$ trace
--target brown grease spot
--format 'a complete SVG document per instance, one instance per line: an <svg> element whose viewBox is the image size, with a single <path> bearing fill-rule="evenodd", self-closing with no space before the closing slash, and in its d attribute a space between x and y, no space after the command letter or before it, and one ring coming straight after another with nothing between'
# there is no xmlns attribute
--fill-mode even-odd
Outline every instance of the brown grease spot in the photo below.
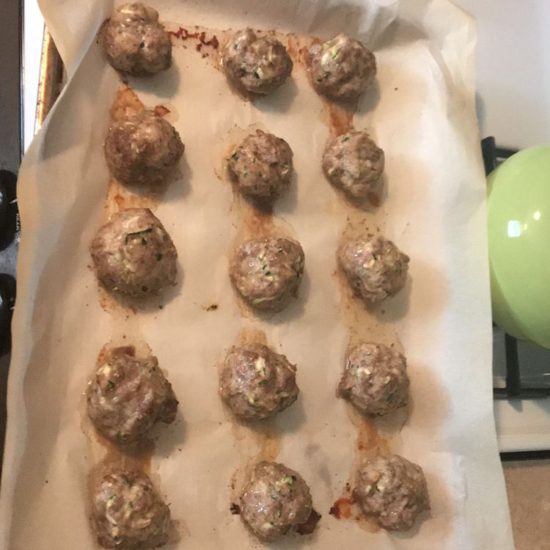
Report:
<svg viewBox="0 0 550 550"><path fill-rule="evenodd" d="M133 208L144 208L155 209L159 204L162 198L171 182L178 175L174 174L164 182L156 183L149 185L143 184L136 186L128 187L112 177L108 186L106 203L105 207L109 218L114 214L122 210Z"/></svg>
<svg viewBox="0 0 550 550"><path fill-rule="evenodd" d="M256 439L260 447L260 451L258 455L258 461L262 460L270 462L275 461L280 451L281 446L280 437L274 428L266 426L264 430L258 431L256 433Z"/></svg>
<svg viewBox="0 0 550 550"><path fill-rule="evenodd" d="M260 211L253 207L246 208L246 210L243 208L245 231L248 238L259 238L265 236L269 236L272 232L273 228L272 211Z"/></svg>
<svg viewBox="0 0 550 550"><path fill-rule="evenodd" d="M359 453L368 453L380 451L389 452L389 448L387 440L380 436L372 420L368 419L355 410L350 416L352 422L358 430L356 443Z"/></svg>
<svg viewBox="0 0 550 550"><path fill-rule="evenodd" d="M316 510L312 509L309 518L303 524L299 524L296 528L296 532L302 535L308 535L313 533L318 523L322 517Z"/></svg>
<svg viewBox="0 0 550 550"><path fill-rule="evenodd" d="M137 469L149 474L151 471L151 462L155 449L155 445L153 441L149 439L144 439L127 446L119 446L110 440L104 437L96 431L96 441L104 448L106 452L104 460L104 464L111 464L126 469Z"/></svg>
<svg viewBox="0 0 550 550"><path fill-rule="evenodd" d="M98 281L98 301L103 310L114 315L119 321L124 317L127 319L129 315L134 315L137 311L135 307L122 302L115 296L111 293Z"/></svg>
<svg viewBox="0 0 550 550"><path fill-rule="evenodd" d="M219 41L216 35L213 35L211 38L207 39L207 31L203 31L189 32L186 28L181 27L176 31L168 31L169 35L177 39L184 41L190 39L194 39L199 41L199 45L198 43L197 46L209 46L215 49L219 49ZM197 29L200 27L194 27Z"/></svg>
<svg viewBox="0 0 550 550"><path fill-rule="evenodd" d="M353 495L349 496L350 490L350 485L348 482L345 489L348 494L338 498L330 509L329 514L339 520L349 520L351 519L357 522L358 526L365 531L372 533L378 532L380 528L374 518L365 516L356 501Z"/></svg>
<svg viewBox="0 0 550 550"><path fill-rule="evenodd" d="M299 44L298 37L293 34L287 34L287 52L290 57L295 64L299 62Z"/></svg>
<svg viewBox="0 0 550 550"><path fill-rule="evenodd" d="M120 211L131 208L147 208L153 206L152 201L147 197L133 193L124 185L114 178L111 178L107 192L107 202L106 206L109 218L114 214Z"/></svg>
<svg viewBox="0 0 550 550"><path fill-rule="evenodd" d="M305 46L304 46L300 48L299 52L299 56L297 59L306 67L308 67L310 63L310 58L309 47ZM314 39L311 44L312 44L312 46L315 41Z"/></svg>
<svg viewBox="0 0 550 550"><path fill-rule="evenodd" d="M125 199L120 193L116 192L116 193L113 197L113 199L117 206L119 210L123 210L125 207Z"/></svg>
<svg viewBox="0 0 550 550"><path fill-rule="evenodd" d="M195 43L193 49L198 52L203 59L208 58L212 58L212 64L216 69L220 69L220 50L226 33L223 31L215 31L195 26L195 30L191 31L181 26L174 31L168 31L173 43L181 42L184 49L187 49L186 43L190 41Z"/></svg>
<svg viewBox="0 0 550 550"><path fill-rule="evenodd" d="M171 112L166 106L162 105L156 105L153 110L156 116L163 117L167 114Z"/></svg>
<svg viewBox="0 0 550 550"><path fill-rule="evenodd" d="M347 133L353 129L353 118L356 110L356 106L345 106L332 103L325 103L325 107L328 111L328 116L329 128L332 136L338 136Z"/></svg>
<svg viewBox="0 0 550 550"><path fill-rule="evenodd" d="M271 462L276 460L281 448L280 435L276 427L268 420L255 422L241 423L231 416L230 422L232 423L233 433L236 440L245 444L247 448L251 448L256 447L258 450L254 458L254 463L265 461Z"/></svg>
<svg viewBox="0 0 550 550"><path fill-rule="evenodd" d="M246 327L240 330L238 339L240 345L258 344L267 345L267 338L264 332L260 330L250 327Z"/></svg>
<svg viewBox="0 0 550 550"><path fill-rule="evenodd" d="M344 496L336 500L336 501L330 509L329 514L333 516L337 519L348 519L352 517L352 510L353 498Z"/></svg>

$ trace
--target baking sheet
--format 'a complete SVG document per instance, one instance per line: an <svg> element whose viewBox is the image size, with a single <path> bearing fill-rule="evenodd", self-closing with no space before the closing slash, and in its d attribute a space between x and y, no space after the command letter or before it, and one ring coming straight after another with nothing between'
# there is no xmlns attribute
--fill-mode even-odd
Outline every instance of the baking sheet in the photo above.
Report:
<svg viewBox="0 0 550 550"><path fill-rule="evenodd" d="M103 137L120 79L104 62L94 42L95 32L112 9L111 2L42 0L42 9L67 68L68 86L26 156L20 173L19 196L23 230L18 269L18 300L14 320L14 342L9 391L9 419L0 507L1 545L11 549L95 548L86 510L87 473L105 452L86 428L82 413L82 392L103 344L125 340L146 341L169 376L182 405L176 425L159 430L150 471L171 507L180 538L171 548L253 548L259 546L229 511L234 473L256 457L270 455L301 472L311 486L315 507L323 516L313 537L289 539L273 547L413 548L513 548L492 416L490 325L485 226L484 183L474 111L473 55L476 35L472 20L445 0L382 1L151 1L171 28L199 25L214 29L249 26L325 36L340 30L359 37L376 51L379 68L378 89L366 96L353 120L356 127L369 129L386 152L386 191L381 207L361 212L347 206L324 180L318 160L331 129L331 111L310 89L303 67L297 62L292 82L274 96L251 105L229 92L223 75L188 42L175 45L175 67L149 82L130 82L145 105L165 104L187 148L181 174L154 208L179 250L181 283L159 309L153 305L130 316L105 301L89 268L88 243L114 204L105 205L109 178L102 155ZM371 336L403 347L409 360L413 404L405 426L379 426L391 449L424 466L432 500L432 515L408 535L390 535L351 520L336 520L327 511L342 493L355 462L364 427L334 395L349 338ZM238 128L263 127L286 139L294 150L297 178L293 192L275 206L275 224L299 239L306 253L306 277L296 304L272 319L251 317L237 302L227 276L227 253L246 229L250 215L222 178L220 155L235 136ZM301 399L260 434L232 423L217 397L217 362L244 331L263 330L269 343L297 364ZM411 256L410 285L377 314L367 314L346 297L335 274L335 248L349 221L354 228L377 226Z"/></svg>

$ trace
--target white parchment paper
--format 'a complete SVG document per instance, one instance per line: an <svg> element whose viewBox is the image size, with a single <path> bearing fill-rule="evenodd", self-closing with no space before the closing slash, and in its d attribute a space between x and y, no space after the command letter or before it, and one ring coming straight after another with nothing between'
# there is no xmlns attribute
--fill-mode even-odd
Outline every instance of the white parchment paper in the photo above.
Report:
<svg viewBox="0 0 550 550"><path fill-rule="evenodd" d="M84 549L96 547L86 519L87 472L102 454L82 431L82 393L101 347L127 333L145 339L170 379L181 402L181 415L175 425L159 430L152 470L179 526L180 538L171 548L226 549L259 547L229 510L232 474L261 452L259 438L230 422L217 395L217 363L244 327L264 330L270 344L297 364L301 399L275 422L277 459L302 473L311 488L315 507L323 516L314 537L292 538L272 547L407 549L509 549L513 546L492 414L491 377L491 331L486 249L485 192L474 109L473 57L476 38L472 19L445 0L297 0L188 0L150 0L170 25L200 25L215 29L253 27L327 37L341 31L359 37L375 50L378 62L378 86L359 107L353 125L370 130L386 153L386 197L378 210L363 213L367 224L377 223L411 258L410 285L364 326L351 326L335 272L335 252L349 212L322 175L319 161L329 132L325 105L309 86L303 66L295 66L292 82L274 96L250 105L229 91L223 75L191 46L175 45L173 69L147 82L130 82L145 105L165 104L186 146L183 176L171 185L155 212L171 234L179 253L181 282L161 309L149 308L125 320L102 309L87 249L94 233L103 221L108 175L102 152L103 138L120 79L104 61L94 39L98 28L113 8L110 0L41 0L42 10L67 67L69 83L26 156L20 173L19 198L23 231L18 268L18 297L13 327L14 341L9 387L9 415L0 507L0 546L9 550ZM413 402L407 424L388 438L391 449L422 465L427 476L432 502L432 514L409 534L401 535L365 531L356 521L337 520L327 513L349 478L356 455L357 431L343 402L334 397L351 328L399 342L408 357ZM298 300L287 311L268 320L242 316L227 276L227 254L238 235L240 220L229 185L218 177L221 153L235 127L261 126L286 139L294 151L297 177L293 192L275 207L274 217L303 244L306 255L306 277Z"/></svg>

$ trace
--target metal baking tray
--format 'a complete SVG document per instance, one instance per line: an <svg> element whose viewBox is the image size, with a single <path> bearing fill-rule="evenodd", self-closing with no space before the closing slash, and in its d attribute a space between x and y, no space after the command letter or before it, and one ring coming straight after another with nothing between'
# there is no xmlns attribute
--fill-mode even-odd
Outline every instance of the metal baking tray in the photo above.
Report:
<svg viewBox="0 0 550 550"><path fill-rule="evenodd" d="M49 32L45 28L41 54L39 86L37 99L37 103L35 123L35 133L40 128L59 95L65 83L65 74L62 61L54 42Z"/></svg>

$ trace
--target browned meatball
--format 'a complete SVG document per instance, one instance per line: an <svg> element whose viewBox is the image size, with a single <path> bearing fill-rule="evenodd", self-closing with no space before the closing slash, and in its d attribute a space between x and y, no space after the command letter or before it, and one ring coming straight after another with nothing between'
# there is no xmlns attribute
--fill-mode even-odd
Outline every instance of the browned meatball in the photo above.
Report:
<svg viewBox="0 0 550 550"><path fill-rule="evenodd" d="M264 203L270 203L283 193L289 186L293 168L292 162L293 154L287 142L273 135L256 129L255 134L247 136L239 146L235 148L228 160L228 167L230 175L242 194L257 201Z"/></svg>
<svg viewBox="0 0 550 550"><path fill-rule="evenodd" d="M111 124L107 132L104 145L105 156L109 169L115 178L127 185L159 184L164 182L177 165L184 151L184 146L176 129L168 122L150 110L144 110L138 114L130 115Z"/></svg>
<svg viewBox="0 0 550 550"><path fill-rule="evenodd" d="M263 461L256 465L248 481L240 498L240 509L241 517L249 529L262 541L274 541L302 524L306 523L312 513L312 501L309 488L301 476L296 472L279 463Z"/></svg>
<svg viewBox="0 0 550 550"><path fill-rule="evenodd" d="M310 50L310 73L312 84L318 93L336 101L349 101L357 99L374 80L376 73L376 64L375 55L360 42L341 34L323 43L313 45Z"/></svg>
<svg viewBox="0 0 550 550"><path fill-rule="evenodd" d="M110 64L116 69L124 73L135 76L143 76L155 74L170 67L171 63L171 46L170 37L159 22L159 13L152 8L141 3L129 3L119 7L105 24L101 34L101 39L106 56Z"/></svg>
<svg viewBox="0 0 550 550"><path fill-rule="evenodd" d="M149 209L134 208L124 210L114 215L108 223L99 229L91 245L91 254L99 281L108 289L135 297L145 296L158 293L165 288L176 284L177 270L177 252L170 237L161 223Z"/></svg>
<svg viewBox="0 0 550 550"><path fill-rule="evenodd" d="M347 357L344 371L338 387L338 395L349 400L362 412L369 415L385 415L407 404L408 396L409 381L406 370L406 361L403 355L382 344L368 343L362 343L350 350Z"/></svg>
<svg viewBox="0 0 550 550"><path fill-rule="evenodd" d="M220 386L219 391L223 400L237 417L246 420L259 420L268 418L287 408L296 401L299 392L296 382L296 367L289 362L285 356L274 352L264 345L260 344L250 344L231 348L225 359L224 365L220 373Z"/></svg>
<svg viewBox="0 0 550 550"><path fill-rule="evenodd" d="M357 471L354 494L363 511L366 515L373 516L382 527L389 530L405 531L411 528L419 514L430 509L429 498L425 476L421 468L402 457L397 455L381 456L366 460Z"/></svg>
<svg viewBox="0 0 550 550"><path fill-rule="evenodd" d="M367 197L369 193L377 190L384 171L384 152L371 140L366 132L352 131L331 139L328 143L324 153L322 164L324 172L330 182L353 198L359 199Z"/></svg>
<svg viewBox="0 0 550 550"><path fill-rule="evenodd" d="M226 46L222 54L223 66L228 80L240 90L251 94L264 95L271 92L283 84L292 72L293 64L285 48L281 42L272 36L264 36L258 37L252 29L247 29L238 32Z"/></svg>
<svg viewBox="0 0 550 550"><path fill-rule="evenodd" d="M239 246L232 258L230 266L230 276L233 284L240 294L250 305L259 310L276 312L282 310L288 303L290 297L296 293L302 278L304 269L304 253L300 244L296 241L284 238L261 238L247 241Z"/></svg>
<svg viewBox="0 0 550 550"><path fill-rule="evenodd" d="M394 243L380 236L370 236L365 239L358 239L345 242L338 250L338 262L355 294L367 302L379 302L390 296L394 295L404 287L408 269L409 257L401 252Z"/></svg>
<svg viewBox="0 0 550 550"><path fill-rule="evenodd" d="M157 358L153 356L143 359L137 359L133 353L133 348L122 348L110 349L88 384L86 394L88 415L98 431L108 438L118 443L129 443L144 438L156 422L172 423L176 417L178 402L170 384L159 368Z"/></svg>
<svg viewBox="0 0 550 550"><path fill-rule="evenodd" d="M92 488L92 507L91 522L96 534L98 543L105 548L126 549L135 549L154 548L164 545L168 540L170 525L170 510L156 490L148 476L139 470L117 468L96 480Z"/></svg>

